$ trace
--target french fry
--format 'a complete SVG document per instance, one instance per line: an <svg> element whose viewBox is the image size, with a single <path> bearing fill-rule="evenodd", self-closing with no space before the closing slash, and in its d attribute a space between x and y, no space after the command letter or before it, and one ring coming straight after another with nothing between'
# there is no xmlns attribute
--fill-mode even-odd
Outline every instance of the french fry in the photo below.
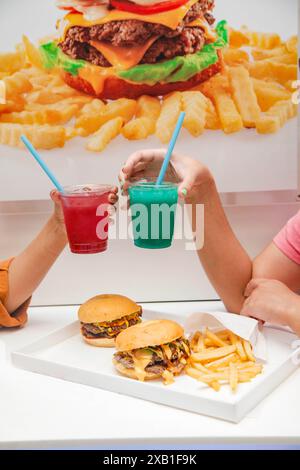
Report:
<svg viewBox="0 0 300 470"><path fill-rule="evenodd" d="M244 126L248 128L253 128L261 113L258 103L256 95L254 91L253 85L250 78L249 73L244 67L241 66L229 68L229 79L231 84L233 96L236 105L239 111L243 121Z"/></svg>
<svg viewBox="0 0 300 470"><path fill-rule="evenodd" d="M210 374L211 371L204 366L200 363L195 363L197 362L193 363L192 362L192 367L193 367L197 370L205 374Z"/></svg>
<svg viewBox="0 0 300 470"><path fill-rule="evenodd" d="M105 106L104 102L102 100L98 99L93 99L93 100L85 104L83 107L79 117L82 115L96 114L100 113L104 110Z"/></svg>
<svg viewBox="0 0 300 470"><path fill-rule="evenodd" d="M160 101L156 98L144 95L140 97L137 101L136 118L128 122L122 129L122 133L127 139L132 140L137 140L144 139L155 132L156 122L160 114Z"/></svg>
<svg viewBox="0 0 300 470"><path fill-rule="evenodd" d="M157 120L160 114L161 108L160 100L157 98L145 95L142 96L137 99L136 116L138 118L143 117L147 117L155 121Z"/></svg>
<svg viewBox="0 0 300 470"><path fill-rule="evenodd" d="M185 370L186 374L193 378L197 380L203 376L203 373L202 373L196 369L192 367L186 367Z"/></svg>
<svg viewBox="0 0 300 470"><path fill-rule="evenodd" d="M182 103L183 109L186 114L183 125L190 133L192 136L196 137L200 135L204 132L206 121L206 114L208 105L207 102L207 98L199 91L188 91L182 93Z"/></svg>
<svg viewBox="0 0 300 470"><path fill-rule="evenodd" d="M237 353L233 353L214 361L206 363L206 367L209 369L211 369L216 370L229 365L231 361L232 362L236 362L237 355L235 354Z"/></svg>
<svg viewBox="0 0 300 470"><path fill-rule="evenodd" d="M287 50L284 46L280 46L280 47L268 50L268 49L253 48L251 52L252 53L252 57L257 61L268 59L272 59L275 57L280 56L286 54Z"/></svg>
<svg viewBox="0 0 300 470"><path fill-rule="evenodd" d="M174 92L166 97L163 101L161 112L156 124L156 130L155 134L160 141L165 144L169 142L175 127L178 120L179 115L181 111L182 100L182 96L180 92Z"/></svg>
<svg viewBox="0 0 300 470"><path fill-rule="evenodd" d="M207 99L207 107L205 129L216 130L220 130L221 128L221 123L213 102L208 98Z"/></svg>
<svg viewBox="0 0 300 470"><path fill-rule="evenodd" d="M297 65L298 56L297 53L287 53L280 55L276 56L271 59L273 63L285 64L288 65Z"/></svg>
<svg viewBox="0 0 300 470"><path fill-rule="evenodd" d="M23 111L19 113L2 114L0 117L0 121L2 122L26 124L39 124L37 125L50 124L55 125L60 124L64 124L70 120L77 113L78 109L76 105L72 105L58 110L48 108L38 111Z"/></svg>
<svg viewBox="0 0 300 470"><path fill-rule="evenodd" d="M61 126L52 126L46 125L42 126L7 123L0 123L0 143L3 144L23 148L23 145L20 138L23 133L32 143L36 148L43 149L51 149L64 146L66 139L66 135L65 128Z"/></svg>
<svg viewBox="0 0 300 470"><path fill-rule="evenodd" d="M297 115L298 106L291 101L279 101L264 114L260 118L257 122L256 126L258 133L262 134L275 133L279 131L289 119L291 119Z"/></svg>
<svg viewBox="0 0 300 470"><path fill-rule="evenodd" d="M3 79L3 81L5 85L7 98L14 98L16 94L20 94L27 93L32 90L32 85L25 73L21 72L15 72L14 74L7 77Z"/></svg>
<svg viewBox="0 0 300 470"><path fill-rule="evenodd" d="M23 38L22 38L25 51L26 57L29 63L33 66L40 69L43 69L40 52L39 51L34 45L35 44L31 43L27 36L23 35Z"/></svg>
<svg viewBox="0 0 300 470"><path fill-rule="evenodd" d="M0 53L0 72L4 73L8 72L7 73L11 74L19 70L25 66L25 62L24 53L23 55L21 51L15 51L17 52L7 53Z"/></svg>
<svg viewBox="0 0 300 470"><path fill-rule="evenodd" d="M196 349L193 349L197 346L198 340L202 335L200 331L196 331L195 333L190 336L189 341L191 350L193 351Z"/></svg>
<svg viewBox="0 0 300 470"><path fill-rule="evenodd" d="M29 76L30 81L36 91L46 88L61 87L61 86L65 87L64 83L59 76L48 73L40 73L37 75Z"/></svg>
<svg viewBox="0 0 300 470"><path fill-rule="evenodd" d="M87 150L97 152L103 151L110 141L116 137L120 133L123 123L123 118L117 117L106 122L96 133L92 135L88 142L86 146Z"/></svg>
<svg viewBox="0 0 300 470"><path fill-rule="evenodd" d="M229 330L219 330L221 331L217 331L216 334L217 336L225 341L229 340L229 336L230 334Z"/></svg>
<svg viewBox="0 0 300 470"><path fill-rule="evenodd" d="M214 99L216 107L221 123L223 131L228 134L240 131L243 127L243 122L241 117L237 109L235 104L230 95L225 92L221 91L215 94Z"/></svg>
<svg viewBox="0 0 300 470"><path fill-rule="evenodd" d="M185 367L185 372L191 377L197 380L205 383L216 391L220 391L221 386L217 379L213 376L204 374L200 372L196 369L191 367Z"/></svg>
<svg viewBox="0 0 300 470"><path fill-rule="evenodd" d="M217 392L221 389L221 384L216 380L215 380L211 382L210 381L209 386L212 388Z"/></svg>
<svg viewBox="0 0 300 470"><path fill-rule="evenodd" d="M239 49L231 48L225 48L223 52L223 57L226 64L230 66L235 65L248 63L249 61L249 56L247 52L243 50Z"/></svg>
<svg viewBox="0 0 300 470"><path fill-rule="evenodd" d="M241 47L250 45L250 39L248 34L247 34L242 30L236 30L230 27L229 32L229 38L230 46L234 48L239 48Z"/></svg>
<svg viewBox="0 0 300 470"><path fill-rule="evenodd" d="M3 113L19 112L23 110L25 106L25 99L20 95L16 95L15 97L7 100L5 104L0 104L0 116L2 112Z"/></svg>
<svg viewBox="0 0 300 470"><path fill-rule="evenodd" d="M273 49L279 47L282 43L281 39L279 35L275 33L265 33L250 31L248 28L244 27L240 30L249 38L250 44L248 44L252 47L256 47L264 49Z"/></svg>
<svg viewBox="0 0 300 470"><path fill-rule="evenodd" d="M230 86L228 76L219 74L203 84L199 87L206 96L214 102L222 128L225 133L230 133L237 132L243 128L243 124L242 119L231 96Z"/></svg>
<svg viewBox="0 0 300 470"><path fill-rule="evenodd" d="M234 333L230 332L230 340L232 345L235 345L237 353L243 362L247 360L247 356L244 350L243 345L241 341Z"/></svg>
<svg viewBox="0 0 300 470"><path fill-rule="evenodd" d="M279 101L289 100L291 98L291 94L281 85L275 82L267 82L263 80L253 79L252 78L252 82L257 98L260 109L264 112L268 111L271 107Z"/></svg>
<svg viewBox="0 0 300 470"><path fill-rule="evenodd" d="M290 53L296 53L297 55L298 49L298 36L295 35L290 38L285 42L285 46L286 50Z"/></svg>
<svg viewBox="0 0 300 470"><path fill-rule="evenodd" d="M211 351L207 351L199 353L194 354L191 356L193 361L196 362L209 362L213 360L215 360L228 355L236 351L237 347L234 345L231 346L227 346L220 348L215 349Z"/></svg>
<svg viewBox="0 0 300 470"><path fill-rule="evenodd" d="M266 60L260 61L248 64L249 74L250 72L251 77L266 80L272 80L284 84L289 80L297 80L297 65L291 65L281 64L277 62L272 61L272 59L268 59Z"/></svg>
<svg viewBox="0 0 300 470"><path fill-rule="evenodd" d="M222 340L222 339L207 328L205 330L205 334L208 339L210 339L213 345L219 347L227 346L227 343Z"/></svg>
<svg viewBox="0 0 300 470"><path fill-rule="evenodd" d="M97 131L102 125L111 120L120 116L126 124L135 114L136 110L136 101L124 98L122 98L115 101L110 102L103 108L101 112L96 113L86 114L85 113L76 120L75 127L82 129L85 135L89 135Z"/></svg>
<svg viewBox="0 0 300 470"><path fill-rule="evenodd" d="M206 347L203 335L201 333L198 338L197 343L195 348L195 352L201 352L205 350L206 348Z"/></svg>
<svg viewBox="0 0 300 470"><path fill-rule="evenodd" d="M146 138L155 132L156 121L146 117L142 117L131 120L122 128L122 135L129 140L141 140Z"/></svg>
<svg viewBox="0 0 300 470"><path fill-rule="evenodd" d="M300 83L299 81L289 80L284 84L284 88L292 93L296 93L295 92L300 89Z"/></svg>
<svg viewBox="0 0 300 470"><path fill-rule="evenodd" d="M234 393L237 389L238 383L238 371L236 366L232 361L229 366L229 381L231 389Z"/></svg>
<svg viewBox="0 0 300 470"><path fill-rule="evenodd" d="M243 346L246 354L249 360L255 362L255 358L252 352L252 347L250 343L248 341L244 340L243 341Z"/></svg>
<svg viewBox="0 0 300 470"><path fill-rule="evenodd" d="M228 330L224 330L214 333L206 328L203 333L196 331L190 339L190 344L192 353L185 368L186 373L191 377L204 383L218 392L223 384L229 384L233 392L237 391L238 383L245 383L250 381L263 371L263 366L257 363L252 352L250 343L240 338L232 332ZM201 338L207 343L214 343L214 347L209 348L201 353L197 353L197 344ZM224 342L228 341L232 342L230 346L221 344L220 340ZM222 357L215 358L218 354ZM206 359L213 356L214 359Z"/></svg>
<svg viewBox="0 0 300 470"><path fill-rule="evenodd" d="M236 343L236 349L237 353L240 357L242 361L246 361L248 359L244 349L242 341L239 338Z"/></svg>
<svg viewBox="0 0 300 470"><path fill-rule="evenodd" d="M0 80L2 80L7 77L11 75L10 74L9 72L0 72Z"/></svg>
<svg viewBox="0 0 300 470"><path fill-rule="evenodd" d="M66 98L59 101L55 103L49 104L47 105L47 109L51 109L59 111L63 110L71 106L76 106L78 113L83 107L83 106L91 101L90 97L84 96L73 96L75 97ZM46 108L45 107L45 106L38 103L26 103L25 108L28 111L40 111Z"/></svg>

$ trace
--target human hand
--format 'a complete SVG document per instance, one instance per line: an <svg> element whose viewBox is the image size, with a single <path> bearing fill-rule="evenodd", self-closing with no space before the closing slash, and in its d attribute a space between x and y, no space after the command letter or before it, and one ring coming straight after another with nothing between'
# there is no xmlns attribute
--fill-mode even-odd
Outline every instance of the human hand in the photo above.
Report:
<svg viewBox="0 0 300 470"><path fill-rule="evenodd" d="M278 325L290 326L293 330L300 331L298 330L300 323L300 297L292 291L284 284L278 280L256 279L250 281L245 291L245 297L247 297L241 311L241 315L252 317L262 321L272 323Z"/></svg>
<svg viewBox="0 0 300 470"><path fill-rule="evenodd" d="M189 157L177 154L173 154L166 175L166 180L175 182L179 184L178 190L178 194L181 198L192 201L197 199L206 185L213 182L213 178L207 168L199 162ZM126 193L128 188L128 183L131 178L141 178L157 177L159 173L162 163L166 153L164 149L138 151L130 156L121 170L119 174L119 180L121 183L123 192Z"/></svg>

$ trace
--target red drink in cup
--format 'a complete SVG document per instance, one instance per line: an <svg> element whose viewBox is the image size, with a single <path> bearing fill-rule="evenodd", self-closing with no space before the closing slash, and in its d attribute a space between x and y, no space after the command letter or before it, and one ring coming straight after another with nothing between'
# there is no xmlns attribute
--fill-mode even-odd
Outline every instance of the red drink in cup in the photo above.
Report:
<svg viewBox="0 0 300 470"><path fill-rule="evenodd" d="M108 198L113 186L103 185L90 184L90 185L71 186L64 188L64 193L61 194L61 198L63 209L66 228L71 252L78 254L87 254L98 253L106 251L108 242L108 211L109 203Z"/></svg>

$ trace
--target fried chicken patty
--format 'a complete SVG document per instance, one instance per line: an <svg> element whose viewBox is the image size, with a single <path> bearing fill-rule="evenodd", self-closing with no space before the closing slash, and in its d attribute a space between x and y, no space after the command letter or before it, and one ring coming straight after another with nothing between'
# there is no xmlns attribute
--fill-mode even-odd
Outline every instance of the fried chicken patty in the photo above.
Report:
<svg viewBox="0 0 300 470"><path fill-rule="evenodd" d="M108 42L114 46L127 47L143 43L153 36L157 36L158 38L147 51L140 63L155 63L161 60L194 53L202 49L205 43L205 35L203 30L199 27L188 27L187 25L201 16L204 15L210 24L214 23L214 19L210 11L214 5L214 0L201 0L193 5L177 28L173 30L163 25L144 22L137 20L132 20L116 21L90 27L86 27L74 26L69 29L64 40L58 45L65 54L74 59L83 59L95 65L105 67L111 66L107 59L94 47L89 43L92 41L101 41Z"/></svg>

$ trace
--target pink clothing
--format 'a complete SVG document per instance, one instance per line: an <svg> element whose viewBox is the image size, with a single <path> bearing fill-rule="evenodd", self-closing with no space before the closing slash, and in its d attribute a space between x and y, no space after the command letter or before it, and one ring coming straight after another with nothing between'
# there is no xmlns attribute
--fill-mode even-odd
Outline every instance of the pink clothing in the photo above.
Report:
<svg viewBox="0 0 300 470"><path fill-rule="evenodd" d="M300 210L296 216L292 218L273 240L275 244L287 257L296 263L300 265Z"/></svg>

